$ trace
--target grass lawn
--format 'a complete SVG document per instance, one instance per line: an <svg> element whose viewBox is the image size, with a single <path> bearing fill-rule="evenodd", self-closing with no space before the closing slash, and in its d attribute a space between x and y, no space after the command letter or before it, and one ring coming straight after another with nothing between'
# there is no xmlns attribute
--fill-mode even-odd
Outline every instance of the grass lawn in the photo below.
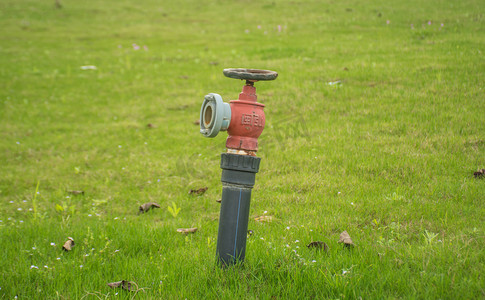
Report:
<svg viewBox="0 0 485 300"><path fill-rule="evenodd" d="M485 204L485 179L474 178L473 172L485 168L485 5L479 0L427 1L303 1L111 0L99 1L0 0L0 299L102 299L109 298L184 299L289 299L304 298L327 299L485 299ZM266 127L259 140L261 164L252 198L245 265L222 269L214 265L221 190L219 156L225 149L225 132L213 139L204 138L195 124L205 93L220 93L226 102L237 97L243 82L224 77L221 69L238 67L275 70L280 74L276 81L256 83L259 100L265 104ZM139 290L135 292L108 288L107 283L122 280L134 282ZM345 229L356 245L351 251L336 242ZM162 207L138 216L139 204L156 201ZM329 246L328 252L306 248L311 241L323 241ZM71 252L61 251L69 236L76 242ZM183 235L176 229L198 227L196 234ZM190 189L209 187L204 195L189 195ZM255 222L258 216L272 216L272 222Z"/></svg>

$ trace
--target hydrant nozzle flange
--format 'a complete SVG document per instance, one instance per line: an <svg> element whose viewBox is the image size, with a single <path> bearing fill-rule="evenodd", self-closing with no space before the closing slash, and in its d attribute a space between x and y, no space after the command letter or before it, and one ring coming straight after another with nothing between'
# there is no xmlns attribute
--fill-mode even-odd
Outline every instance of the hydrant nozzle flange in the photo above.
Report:
<svg viewBox="0 0 485 300"><path fill-rule="evenodd" d="M225 131L229 127L231 118L231 109L229 104L223 102L222 98L219 94L211 93L206 95L203 102L200 113L200 133L207 137L215 137L221 131Z"/></svg>

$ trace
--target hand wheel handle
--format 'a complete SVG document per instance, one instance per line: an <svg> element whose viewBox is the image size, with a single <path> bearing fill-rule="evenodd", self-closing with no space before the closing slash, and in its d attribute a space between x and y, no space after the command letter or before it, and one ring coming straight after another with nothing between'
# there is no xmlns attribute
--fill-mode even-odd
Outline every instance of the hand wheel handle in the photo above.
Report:
<svg viewBox="0 0 485 300"><path fill-rule="evenodd" d="M224 75L229 78L245 80L253 82L258 81L264 81L275 80L279 74L277 72L268 70L251 69L235 68L230 68L228 69L224 69L223 72Z"/></svg>

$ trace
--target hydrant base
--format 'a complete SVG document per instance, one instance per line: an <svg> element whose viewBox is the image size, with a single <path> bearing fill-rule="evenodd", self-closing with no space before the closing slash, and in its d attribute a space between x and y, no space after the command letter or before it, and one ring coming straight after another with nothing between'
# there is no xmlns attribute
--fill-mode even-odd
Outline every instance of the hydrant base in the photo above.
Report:
<svg viewBox="0 0 485 300"><path fill-rule="evenodd" d="M231 265L245 260L245 254L250 205L251 193L252 188L255 182L255 176L259 169L260 162L261 158L253 156L222 153L221 158L222 178L223 186L219 225L216 254L218 262L224 265Z"/></svg>
<svg viewBox="0 0 485 300"><path fill-rule="evenodd" d="M238 188L234 186L223 187L222 197L216 253L218 261L224 265L230 265L244 261L245 256L247 233L250 205L251 189L247 188Z"/></svg>

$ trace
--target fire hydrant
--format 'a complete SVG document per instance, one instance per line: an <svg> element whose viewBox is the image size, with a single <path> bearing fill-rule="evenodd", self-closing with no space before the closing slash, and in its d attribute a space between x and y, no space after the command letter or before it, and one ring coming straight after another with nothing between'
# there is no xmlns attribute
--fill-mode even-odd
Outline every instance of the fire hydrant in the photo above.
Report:
<svg viewBox="0 0 485 300"><path fill-rule="evenodd" d="M213 93L206 95L200 111L200 132L206 137L215 137L219 131L227 131L229 135L226 142L227 153L221 153L222 182L223 186L216 254L218 262L224 265L229 265L244 261L248 226L251 192L255 182L255 174L259 171L260 159L256 154L258 147L258 138L261 134L265 124L264 105L257 102L256 89L253 82L272 80L276 79L278 75L275 71L250 69L224 69L223 73L227 77L246 81L238 100L233 100L228 103L224 103L220 95Z"/></svg>

